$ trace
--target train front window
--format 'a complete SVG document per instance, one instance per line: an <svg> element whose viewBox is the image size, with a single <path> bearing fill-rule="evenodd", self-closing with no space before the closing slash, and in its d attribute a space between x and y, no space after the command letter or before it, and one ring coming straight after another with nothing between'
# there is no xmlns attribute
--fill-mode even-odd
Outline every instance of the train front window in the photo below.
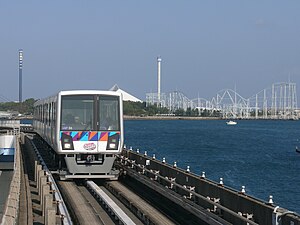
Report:
<svg viewBox="0 0 300 225"><path fill-rule="evenodd" d="M100 130L119 130L120 128L119 121L119 114L120 116L119 109L119 101L118 97L110 96L100 96L99 103L99 112L100 122L99 126Z"/></svg>
<svg viewBox="0 0 300 225"><path fill-rule="evenodd" d="M93 129L94 119L93 115L94 107L94 96L90 95L80 95L76 96L62 96L61 105L61 129L64 130L78 130L82 131L91 130Z"/></svg>

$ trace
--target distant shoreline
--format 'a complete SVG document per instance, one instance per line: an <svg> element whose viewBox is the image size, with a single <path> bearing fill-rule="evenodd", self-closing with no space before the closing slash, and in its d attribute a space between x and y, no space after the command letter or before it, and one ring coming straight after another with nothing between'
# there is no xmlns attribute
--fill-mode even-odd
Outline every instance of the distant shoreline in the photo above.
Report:
<svg viewBox="0 0 300 225"><path fill-rule="evenodd" d="M222 118L216 117L190 117L172 116L131 116L125 115L123 116L124 120L222 120Z"/></svg>
<svg viewBox="0 0 300 225"><path fill-rule="evenodd" d="M124 115L123 118L125 120L276 120L291 121L289 120L295 121L299 121L299 118L295 119L281 119L275 118L277 119L271 118L240 118L232 119L228 118L212 117L192 117L174 116L132 116Z"/></svg>

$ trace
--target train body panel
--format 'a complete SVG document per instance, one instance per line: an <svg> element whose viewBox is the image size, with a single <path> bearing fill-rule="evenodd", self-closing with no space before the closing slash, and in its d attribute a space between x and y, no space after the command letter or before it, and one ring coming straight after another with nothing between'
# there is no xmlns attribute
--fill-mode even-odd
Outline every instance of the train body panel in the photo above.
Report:
<svg viewBox="0 0 300 225"><path fill-rule="evenodd" d="M107 91L79 90L77 91L62 91L51 97L39 101L34 104L34 121L33 125L35 130L53 149L60 160L59 165L63 162L67 168L65 171L68 177L98 177L111 177L111 171L116 154L120 154L123 146L123 109L122 94L111 91Z"/></svg>

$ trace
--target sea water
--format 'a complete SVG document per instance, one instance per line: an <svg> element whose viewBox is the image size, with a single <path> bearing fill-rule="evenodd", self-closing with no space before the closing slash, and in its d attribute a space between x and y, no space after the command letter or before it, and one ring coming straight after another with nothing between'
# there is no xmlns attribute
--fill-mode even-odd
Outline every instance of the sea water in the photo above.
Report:
<svg viewBox="0 0 300 225"><path fill-rule="evenodd" d="M192 173L201 174L204 170L207 178L218 182L222 176L225 185L240 191L242 186L246 186L246 193L266 202L272 194L275 204L292 211L300 213L300 154L295 151L296 146L300 145L299 141L300 137L300 121L262 120L239 120L237 125L232 126L226 125L226 121L222 120L129 120L125 122L125 143L127 147L131 146L141 152L147 151L148 155L155 154L157 159L161 159L165 157L167 162L172 164L176 161L178 167L185 169L189 165Z"/></svg>

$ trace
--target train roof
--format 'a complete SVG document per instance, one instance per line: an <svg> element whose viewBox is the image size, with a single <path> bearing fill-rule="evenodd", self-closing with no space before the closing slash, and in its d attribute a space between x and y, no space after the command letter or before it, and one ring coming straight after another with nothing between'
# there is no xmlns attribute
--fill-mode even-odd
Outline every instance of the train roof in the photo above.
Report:
<svg viewBox="0 0 300 225"><path fill-rule="evenodd" d="M100 90L69 90L65 91L61 91L57 94L60 95L86 95L97 94L110 95L117 96L121 96L120 93L114 91Z"/></svg>
<svg viewBox="0 0 300 225"><path fill-rule="evenodd" d="M35 102L34 106L41 104L48 101L48 100L56 98L60 96L73 95L96 95L94 94L100 95L104 95L117 96L121 97L122 95L121 93L113 91L101 90L63 90L65 91L61 91L54 95L41 99L36 102Z"/></svg>

